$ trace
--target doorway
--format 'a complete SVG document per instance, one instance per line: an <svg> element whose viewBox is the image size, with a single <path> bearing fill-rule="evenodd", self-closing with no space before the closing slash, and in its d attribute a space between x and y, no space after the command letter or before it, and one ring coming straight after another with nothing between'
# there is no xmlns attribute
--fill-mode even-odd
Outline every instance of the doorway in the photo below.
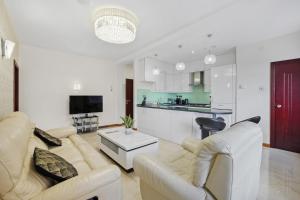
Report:
<svg viewBox="0 0 300 200"><path fill-rule="evenodd" d="M134 117L133 114L133 85L134 83L133 79L126 79L125 84L125 112L126 116L130 116L129 115L133 118Z"/></svg>
<svg viewBox="0 0 300 200"><path fill-rule="evenodd" d="M14 111L19 111L19 68L17 63L15 59L14 62L14 86L13 84L14 91L13 95L14 107Z"/></svg>
<svg viewBox="0 0 300 200"><path fill-rule="evenodd" d="M291 60L276 62L271 63L271 147L300 153L300 58Z"/></svg>

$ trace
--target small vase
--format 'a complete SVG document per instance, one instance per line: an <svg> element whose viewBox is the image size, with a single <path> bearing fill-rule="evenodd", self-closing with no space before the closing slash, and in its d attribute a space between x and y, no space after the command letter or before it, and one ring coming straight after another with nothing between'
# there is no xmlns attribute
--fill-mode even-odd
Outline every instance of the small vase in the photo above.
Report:
<svg viewBox="0 0 300 200"><path fill-rule="evenodd" d="M125 134L128 135L132 133L132 128L125 128Z"/></svg>

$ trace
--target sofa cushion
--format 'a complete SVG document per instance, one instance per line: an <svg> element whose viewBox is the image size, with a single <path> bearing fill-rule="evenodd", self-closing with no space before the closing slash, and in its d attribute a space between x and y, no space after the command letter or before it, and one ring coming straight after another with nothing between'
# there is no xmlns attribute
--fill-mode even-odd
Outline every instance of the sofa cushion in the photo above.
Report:
<svg viewBox="0 0 300 200"><path fill-rule="evenodd" d="M107 166L110 163L105 156L101 156L90 144L81 138L81 136L77 135L72 135L68 138L73 142L74 145L80 152L84 158L86 163L88 164L91 169L95 169Z"/></svg>
<svg viewBox="0 0 300 200"><path fill-rule="evenodd" d="M165 144L160 146L161 150L158 156L156 156L157 159L166 166L169 170L173 172L179 176L183 179L190 183L192 183L193 179L194 168L197 157L196 155L184 149L180 146L176 144L170 143L166 143L162 140L159 142Z"/></svg>
<svg viewBox="0 0 300 200"><path fill-rule="evenodd" d="M61 140L50 135L46 132L38 128L35 128L34 133L34 134L48 145L51 146L61 146L62 144Z"/></svg>
<svg viewBox="0 0 300 200"><path fill-rule="evenodd" d="M36 169L38 172L59 182L63 181L78 175L76 168L71 165L71 164L61 157L46 150L35 148L34 153L34 162Z"/></svg>

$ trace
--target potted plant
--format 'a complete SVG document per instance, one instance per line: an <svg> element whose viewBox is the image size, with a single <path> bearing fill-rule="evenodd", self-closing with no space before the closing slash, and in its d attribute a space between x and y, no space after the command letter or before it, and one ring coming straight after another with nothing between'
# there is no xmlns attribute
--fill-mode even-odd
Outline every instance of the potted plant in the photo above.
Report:
<svg viewBox="0 0 300 200"><path fill-rule="evenodd" d="M125 134L130 134L132 131L132 129L134 122L133 118L129 115L128 116L122 117L121 118L123 122L123 124L125 127Z"/></svg>

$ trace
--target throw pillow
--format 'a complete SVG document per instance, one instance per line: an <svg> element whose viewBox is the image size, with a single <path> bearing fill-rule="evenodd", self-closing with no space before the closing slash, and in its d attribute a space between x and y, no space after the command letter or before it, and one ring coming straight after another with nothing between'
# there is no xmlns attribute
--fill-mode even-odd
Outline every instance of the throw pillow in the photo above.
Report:
<svg viewBox="0 0 300 200"><path fill-rule="evenodd" d="M34 165L37 171L41 174L54 180L58 182L61 182L78 175L78 173L75 167L71 164L61 157L49 151L38 148L35 148L33 157L34 163Z"/></svg>
<svg viewBox="0 0 300 200"><path fill-rule="evenodd" d="M61 140L57 138L52 136L44 131L38 128L35 128L34 133L35 135L48 145L51 146L61 146L62 144Z"/></svg>

